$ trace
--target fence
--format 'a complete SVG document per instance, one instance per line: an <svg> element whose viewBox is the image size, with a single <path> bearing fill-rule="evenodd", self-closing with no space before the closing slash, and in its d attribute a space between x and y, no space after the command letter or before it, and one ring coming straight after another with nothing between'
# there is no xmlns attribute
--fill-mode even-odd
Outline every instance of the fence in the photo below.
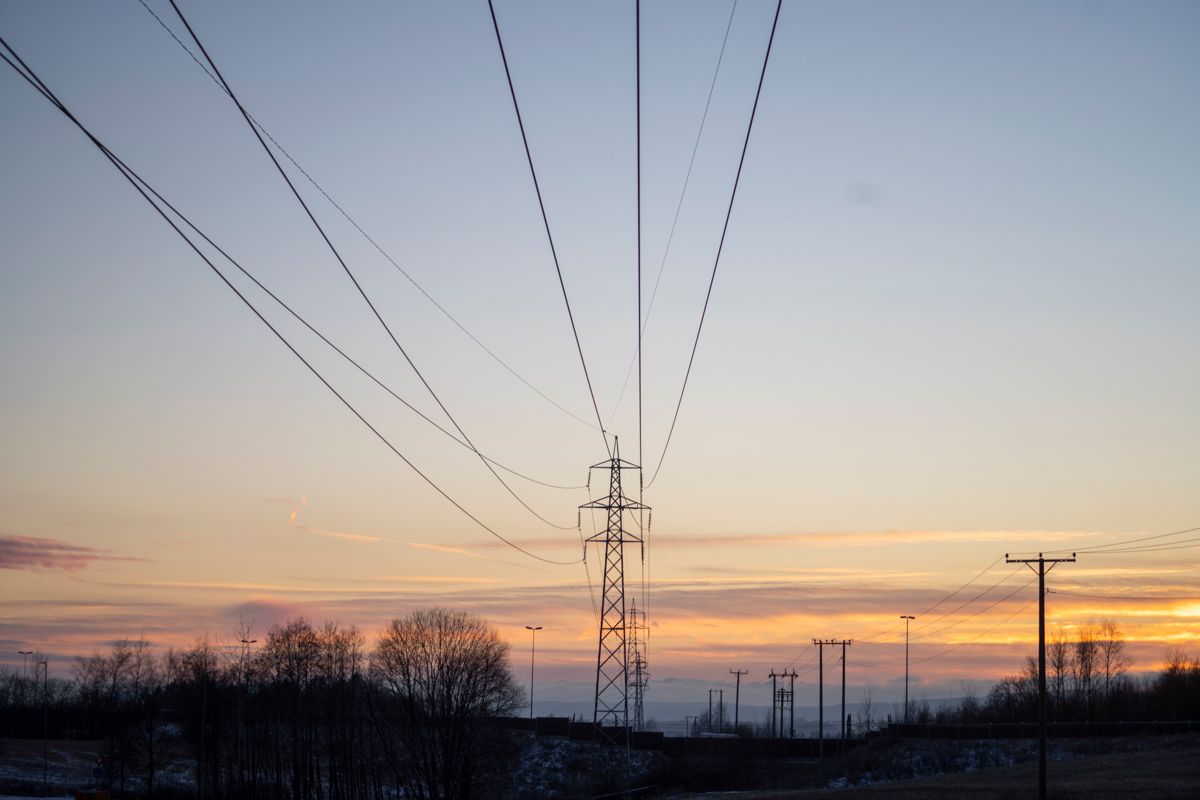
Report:
<svg viewBox="0 0 1200 800"><path fill-rule="evenodd" d="M940 739L1014 739L1037 738L1039 734L1037 722L985 723L913 724L895 723L871 734L871 738L880 737ZM1114 721L1110 722L1047 722L1047 738L1079 738L1200 733L1200 722L1188 721Z"/></svg>

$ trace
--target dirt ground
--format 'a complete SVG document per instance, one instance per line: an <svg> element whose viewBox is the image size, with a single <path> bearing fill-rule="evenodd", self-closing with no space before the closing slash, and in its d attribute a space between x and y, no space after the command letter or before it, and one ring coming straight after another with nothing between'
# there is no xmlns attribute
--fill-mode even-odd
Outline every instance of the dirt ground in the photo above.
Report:
<svg viewBox="0 0 1200 800"><path fill-rule="evenodd" d="M1050 762L1048 773L1048 795L1053 800L1111 800L1136 798L1140 800L1200 800L1200 750L1173 748L1159 751L1114 753ZM962 798L966 800L1003 800L1037 797L1037 766L1036 762L1009 767L841 789L764 792L730 792L681 795L691 800L854 800L918 800L926 798Z"/></svg>

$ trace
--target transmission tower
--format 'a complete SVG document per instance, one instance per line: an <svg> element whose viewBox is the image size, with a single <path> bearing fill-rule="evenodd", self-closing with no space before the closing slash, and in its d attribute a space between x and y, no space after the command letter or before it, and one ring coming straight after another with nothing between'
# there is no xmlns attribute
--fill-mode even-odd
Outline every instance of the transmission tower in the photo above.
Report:
<svg viewBox="0 0 1200 800"><path fill-rule="evenodd" d="M594 706L594 719L598 735L605 735L605 727L624 733L628 743L629 718L630 654L625 597L624 547L626 543L638 543L644 559L644 541L641 534L626 530L623 525L625 512L640 512L649 508L622 494L622 470L640 470L639 466L620 458L619 443L615 437L611 459L594 465L590 469L604 469L609 471L609 489L607 497L579 506L584 510L602 510L607 512L605 529L588 538L587 543L595 542L604 544L604 562Z"/></svg>
<svg viewBox="0 0 1200 800"><path fill-rule="evenodd" d="M632 644L632 653L630 657L631 680L629 684L632 691L633 715L633 729L640 731L644 729L643 699L650 675L648 669L646 641L648 633L648 625L646 621L646 612L637 610L636 599L631 604L629 615L631 619L630 629Z"/></svg>

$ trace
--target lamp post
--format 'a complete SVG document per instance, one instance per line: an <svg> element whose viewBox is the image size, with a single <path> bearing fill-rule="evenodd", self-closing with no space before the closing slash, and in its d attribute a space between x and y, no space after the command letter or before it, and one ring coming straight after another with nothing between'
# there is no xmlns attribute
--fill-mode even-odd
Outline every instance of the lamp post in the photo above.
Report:
<svg viewBox="0 0 1200 800"><path fill-rule="evenodd" d="M530 719L533 719L534 685L534 671L536 648L536 632L542 630L542 626L531 626L525 625L525 629L531 631L531 660L530 683Z"/></svg>
<svg viewBox="0 0 1200 800"><path fill-rule="evenodd" d="M908 685L909 683L909 623L917 617L908 615L901 615L901 619L905 620L905 627L906 631L905 642L905 682L904 705L904 720L907 724L909 720Z"/></svg>

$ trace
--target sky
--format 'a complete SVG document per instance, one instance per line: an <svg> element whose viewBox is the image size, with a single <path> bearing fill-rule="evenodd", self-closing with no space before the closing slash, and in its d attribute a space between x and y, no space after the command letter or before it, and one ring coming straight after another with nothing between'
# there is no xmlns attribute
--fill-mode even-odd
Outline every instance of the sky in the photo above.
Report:
<svg viewBox="0 0 1200 800"><path fill-rule="evenodd" d="M651 616L651 697L698 703L739 668L759 690L769 670L795 666L813 680L812 638L856 638L847 681L891 701L902 687L902 613L917 614L910 641L916 690L938 697L1015 672L1036 643L1035 588L1005 552L1083 548L1200 526L1200 314L1200 50L1200 9L1193 2L915 3L784 2L708 314L674 436L645 500L655 511L645 559L627 552L629 593ZM432 604L482 613L512 644L517 675L524 681L529 625L540 625L536 674L554 687L545 700L587 698L594 677L600 553L561 567L531 559L490 536L378 440L271 335L61 115L7 68L0 75L0 663L19 664L18 650L38 648L63 675L74 656L142 635L160 648L231 639L240 616L260 633L296 615L357 625L371 638L389 618ZM482 453L557 490L502 475L551 528L523 508L475 458L362 376L238 275L233 281L401 453L474 517L544 559L579 560L588 467L606 458L543 228L486 3L187 3L181 8L247 109L406 274L399 271L285 160L296 185L407 353ZM496 10L596 403L623 456L652 470L660 461L709 279L774 11L772 2L645 2L642 11L643 302L646 306L641 446L636 379L625 385L637 335L633 4L500 2ZM282 298L415 408L450 426L328 250L232 104L137 0L49 3L0 4L0 33L97 136ZM1086 555L1052 573L1048 622L1068 632L1101 616L1119 620L1139 669L1154 669L1172 644L1199 649L1200 554L1187 549ZM168 3L146 2L186 42Z"/></svg>

